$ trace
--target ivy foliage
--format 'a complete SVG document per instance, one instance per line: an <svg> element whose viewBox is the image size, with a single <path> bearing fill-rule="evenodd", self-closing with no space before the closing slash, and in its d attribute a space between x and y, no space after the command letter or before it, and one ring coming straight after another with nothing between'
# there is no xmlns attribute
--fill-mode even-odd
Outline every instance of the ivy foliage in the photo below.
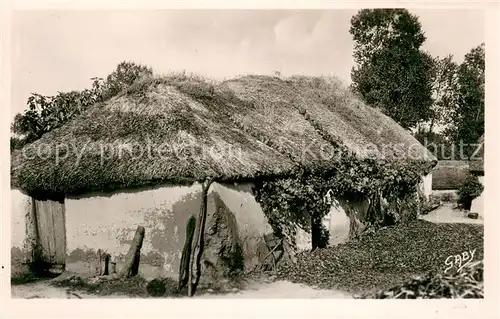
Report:
<svg viewBox="0 0 500 319"><path fill-rule="evenodd" d="M329 168L317 167L311 169L297 168L295 174L291 177L274 180L262 180L255 184L255 198L261 205L276 235L285 238L293 245L297 226L312 234L313 248L325 246L328 239L328 232L321 226L321 220L329 212L333 198L351 201L369 200L370 204L366 224L377 226L415 219L419 208L418 202L420 198L416 196L421 176L429 173L433 163L422 162L383 161L369 158L359 159L355 155L341 157L337 163Z"/></svg>

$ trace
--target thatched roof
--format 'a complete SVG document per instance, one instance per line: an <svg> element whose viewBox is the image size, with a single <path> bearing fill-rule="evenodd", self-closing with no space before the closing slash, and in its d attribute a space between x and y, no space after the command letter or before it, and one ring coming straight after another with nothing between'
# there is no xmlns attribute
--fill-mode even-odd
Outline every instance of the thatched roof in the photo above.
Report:
<svg viewBox="0 0 500 319"><path fill-rule="evenodd" d="M477 175L484 175L484 150L485 146L484 141L484 134L479 138L478 143L479 150L477 154L475 154L474 159L471 160L469 164L470 172Z"/></svg>
<svg viewBox="0 0 500 319"><path fill-rule="evenodd" d="M233 181L287 175L298 167L334 166L339 144L343 145L361 157L372 157L393 161L417 161L432 162L436 159L404 129L380 112L363 104L335 79L304 77L281 78L265 76L247 76L214 84L201 78L176 75L145 79L103 104L94 106L62 127L44 135L41 139L12 154L12 186L26 190L68 193L75 193L133 187L143 185L165 183L190 183L212 177L225 181Z"/></svg>

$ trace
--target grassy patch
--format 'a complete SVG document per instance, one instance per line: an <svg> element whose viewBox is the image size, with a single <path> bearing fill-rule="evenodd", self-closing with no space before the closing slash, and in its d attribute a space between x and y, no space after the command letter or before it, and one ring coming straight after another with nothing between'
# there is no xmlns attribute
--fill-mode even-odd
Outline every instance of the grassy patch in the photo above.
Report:
<svg viewBox="0 0 500 319"><path fill-rule="evenodd" d="M473 260L479 260L483 258L484 250L483 238L484 232L482 225L458 224L436 224L421 220L417 220L405 225L400 225L383 229L374 234L364 236L360 240L347 243L336 247L316 250L299 254L297 264L293 265L282 265L279 270L279 278L328 289L340 289L355 294L373 293L399 285L409 280L415 276L431 273L443 273L447 266L445 261L449 256L476 249ZM449 273L458 269L452 268Z"/></svg>

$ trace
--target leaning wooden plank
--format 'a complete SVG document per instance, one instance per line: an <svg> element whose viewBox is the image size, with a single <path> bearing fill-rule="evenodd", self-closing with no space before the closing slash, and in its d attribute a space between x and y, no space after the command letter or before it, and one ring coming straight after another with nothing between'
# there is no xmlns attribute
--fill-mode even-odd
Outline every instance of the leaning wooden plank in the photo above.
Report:
<svg viewBox="0 0 500 319"><path fill-rule="evenodd" d="M138 226L133 240L131 244L130 248L125 258L125 262L123 267L120 272L120 277L131 277L137 275L138 271L138 268L140 260L140 251L142 247L145 230L143 226Z"/></svg>
<svg viewBox="0 0 500 319"><path fill-rule="evenodd" d="M185 244L183 250L180 264L179 275L178 289L179 291L187 285L188 281L188 277L190 264L189 263L191 254L192 246L196 224L196 220L195 216L191 216L188 221L186 228L186 237Z"/></svg>
<svg viewBox="0 0 500 319"><path fill-rule="evenodd" d="M109 270L110 264L110 258L111 258L110 254L106 253L104 253L102 257L101 274L105 276L110 274Z"/></svg>
<svg viewBox="0 0 500 319"><path fill-rule="evenodd" d="M55 246L55 260L56 264L60 266L64 266L66 262L66 243L67 239L66 239L65 206L64 202L60 201L54 201L55 206L54 215L53 214L55 230L54 236L56 245Z"/></svg>
<svg viewBox="0 0 500 319"><path fill-rule="evenodd" d="M97 276L101 276L102 274L102 251L103 250L99 249L97 251L97 258L96 262L95 271Z"/></svg>
<svg viewBox="0 0 500 319"><path fill-rule="evenodd" d="M190 258L188 280L188 296L193 296L196 290L201 274L201 259L203 252L204 238L203 238L206 220L207 208L207 204L208 190L212 182L212 179L206 179L202 185L202 197L200 211L195 231L195 237L193 242L193 246Z"/></svg>

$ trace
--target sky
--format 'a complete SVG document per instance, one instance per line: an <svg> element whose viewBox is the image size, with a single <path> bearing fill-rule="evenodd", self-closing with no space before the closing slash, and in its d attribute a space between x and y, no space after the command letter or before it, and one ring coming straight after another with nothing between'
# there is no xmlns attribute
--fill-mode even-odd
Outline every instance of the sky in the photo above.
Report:
<svg viewBox="0 0 500 319"><path fill-rule="evenodd" d="M278 71L285 75L297 74L312 75L334 75L350 84L350 71L353 66L352 52L353 42L349 32L350 20L357 10L338 10L239 10L235 11L205 10L95 11L18 11L13 13L11 29L11 85L11 119L26 108L26 101L32 92L49 95L62 91L79 90L90 87L92 77L104 77L112 71L120 61L126 60L146 64L159 74L183 70L219 79L223 79L245 74L272 74ZM417 15L427 38L422 48L437 56L454 55L456 61L461 62L468 51L484 41L484 19L482 10L460 9L413 9L409 11Z"/></svg>

